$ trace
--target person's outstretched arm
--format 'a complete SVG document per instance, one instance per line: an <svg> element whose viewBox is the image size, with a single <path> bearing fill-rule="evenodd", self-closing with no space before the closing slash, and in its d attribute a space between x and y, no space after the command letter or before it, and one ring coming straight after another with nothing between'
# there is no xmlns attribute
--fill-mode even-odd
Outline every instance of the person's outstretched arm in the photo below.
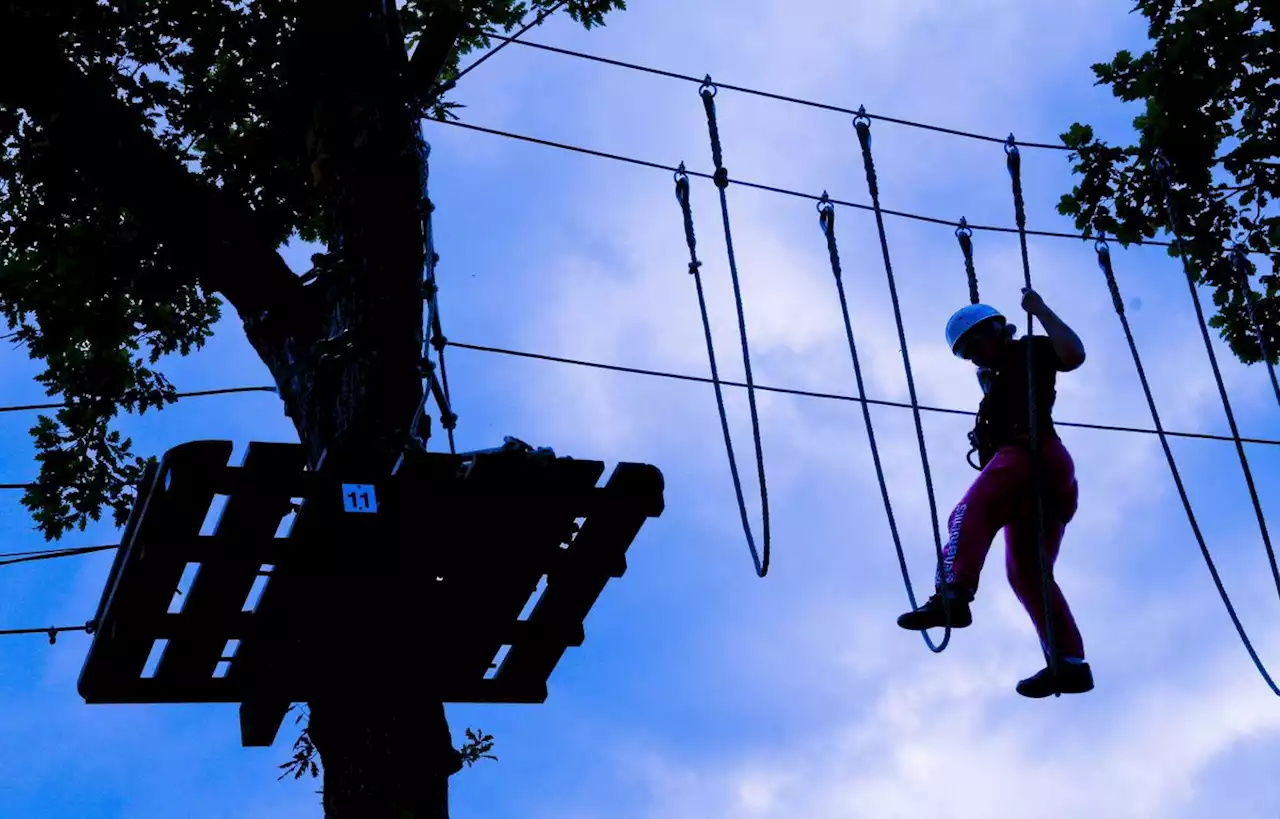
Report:
<svg viewBox="0 0 1280 819"><path fill-rule="evenodd" d="M1043 324L1047 336L1061 362L1063 371L1073 371L1084 363L1086 355L1082 341L1074 331L1047 306L1042 298L1032 289L1024 288L1022 306Z"/></svg>

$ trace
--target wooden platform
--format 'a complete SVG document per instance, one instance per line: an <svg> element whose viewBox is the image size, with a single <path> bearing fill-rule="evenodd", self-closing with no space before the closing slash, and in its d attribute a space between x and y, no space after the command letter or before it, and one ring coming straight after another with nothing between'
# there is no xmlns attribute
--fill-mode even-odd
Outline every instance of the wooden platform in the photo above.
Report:
<svg viewBox="0 0 1280 819"><path fill-rule="evenodd" d="M307 471L301 445L253 442L240 466L228 466L232 443L199 440L173 448L145 477L96 615L97 628L77 687L87 703L240 702L243 744L271 745L288 704L310 700L379 675L412 673L424 692L447 702L539 703L547 698L547 680L566 649L582 645L584 619L607 583L626 570L625 553L646 519L664 511L661 471L645 464L620 464L602 488L603 463L520 452L463 455L407 453L390 475L333 475ZM200 532L217 495L226 502L210 535ZM199 564L188 590L175 594L189 564ZM261 590L255 606L247 606L256 582ZM531 611L527 609L536 587L544 590ZM292 527L283 532L282 520L293 514Z"/></svg>

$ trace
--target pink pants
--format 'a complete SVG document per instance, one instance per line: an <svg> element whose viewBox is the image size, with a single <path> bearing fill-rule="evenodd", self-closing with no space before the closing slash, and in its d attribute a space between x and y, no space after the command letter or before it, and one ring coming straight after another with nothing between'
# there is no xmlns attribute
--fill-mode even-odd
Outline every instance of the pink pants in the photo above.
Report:
<svg viewBox="0 0 1280 819"><path fill-rule="evenodd" d="M937 580L951 584L971 594L977 591L979 576L993 540L1000 529L1005 529L1007 574L1011 586L1036 626L1043 648L1047 651L1042 578L1039 568L1034 496L1031 485L1029 449L1010 445L1000 449L982 471L949 517L949 534ZM1063 594L1051 574L1067 524L1074 517L1079 499L1072 458L1059 439L1051 438L1043 442L1041 464L1043 484L1045 550L1050 570L1050 606L1055 640L1061 657L1084 659L1082 639Z"/></svg>

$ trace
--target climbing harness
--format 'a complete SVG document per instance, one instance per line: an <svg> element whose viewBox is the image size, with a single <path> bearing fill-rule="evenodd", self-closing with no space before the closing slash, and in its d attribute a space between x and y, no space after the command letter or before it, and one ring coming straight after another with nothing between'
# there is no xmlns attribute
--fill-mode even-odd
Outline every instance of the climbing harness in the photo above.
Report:
<svg viewBox="0 0 1280 819"><path fill-rule="evenodd" d="M446 430L451 454L456 453L455 430L457 417L452 411L445 361L445 350L448 342L442 331L438 301L438 286L434 269L440 258L433 248L432 217L434 206L429 196L428 187L430 143L420 139L422 161L421 182L422 196L420 204L424 242L424 271L422 285L422 297L427 303L427 317L420 364L421 372L427 384L411 425L411 435L419 447L425 451L429 434L430 420L426 413L427 403L433 396L440 411L441 425ZM439 378L436 374L436 366L430 357L433 347L439 362Z"/></svg>
<svg viewBox="0 0 1280 819"><path fill-rule="evenodd" d="M1113 270L1108 246L1104 237L1096 240L1095 247L1099 266L1105 276L1112 298L1114 307L1121 322L1149 408L1177 490L1192 530L1215 585L1242 642L1259 672L1274 694L1280 696L1280 688L1272 678L1256 652L1237 614L1219 575L1199 526L1161 421L1143 365L1131 330Z"/></svg>
<svg viewBox="0 0 1280 819"><path fill-rule="evenodd" d="M1041 578L1046 642L1045 650L1051 675L1056 678L1060 662L1059 649L1055 641L1050 596L1051 585L1050 568L1045 545L1043 482L1034 365L1034 347L1031 341L1034 335L1033 316L1027 311L1027 331L1028 432L1030 456L1030 477L1034 488L1037 550ZM1032 285L1027 242L1025 206L1021 182L1020 152L1011 133L1005 142L1006 162L1011 179L1016 221L1019 236L1025 286L1029 291Z"/></svg>
<svg viewBox="0 0 1280 819"><path fill-rule="evenodd" d="M920 409L913 378L904 326L891 263L888 245L878 193L878 184L871 149L870 120L861 106L853 121L861 147L866 179L875 215L884 265L895 318L923 470L933 529L937 562L937 577L939 587L942 581L943 555L936 499L929 465ZM936 649L930 642L930 648L936 653L946 647L950 637L951 624L950 602L947 595L942 594L946 629L942 643ZM911 595L910 581L907 592Z"/></svg>
<svg viewBox="0 0 1280 819"><path fill-rule="evenodd" d="M832 271L838 294L859 396L865 398L866 392L845 292L835 233L835 213L834 206L825 191L818 205L819 222L826 239ZM871 453L891 533L908 596L913 610L918 607L892 505L874 431L869 403L862 401L861 405ZM931 652L939 653L945 649L950 639L951 631L948 624L941 643L935 646L927 632L920 632Z"/></svg>
<svg viewBox="0 0 1280 819"><path fill-rule="evenodd" d="M1205 347L1242 468L1278 593L1280 595L1280 569L1271 541L1253 477L1217 359L1197 291L1194 272L1186 255L1183 241L1178 228L1179 216L1174 200L1169 162L1158 150L1155 157L1155 167L1163 188L1170 231L1174 238L1174 246L1182 264Z"/></svg>
<svg viewBox="0 0 1280 819"><path fill-rule="evenodd" d="M714 105L715 87L708 76L699 90L707 116L713 159L716 169L713 179L719 192L728 259L739 323L747 393L751 419L762 508L762 536L759 550L752 533L729 427L721 383L716 362L712 332L700 271L701 263L697 258L689 192L689 178L683 162L675 173L675 193L681 207L686 238L690 254L689 272L694 277L707 347L713 384L732 477L744 532L757 574L761 579L767 574L770 560L770 520L762 444L744 313L744 307L733 248L726 194L728 173L723 164L722 153Z"/></svg>
<svg viewBox="0 0 1280 819"><path fill-rule="evenodd" d="M972 230L969 226L965 217L961 217L955 233L963 255L969 290L971 304L976 305L980 303L977 277L973 257ZM975 470L980 472L984 467L980 464L975 464L972 458L976 452L981 459L977 428L981 421L980 415L975 417L975 428L968 433L970 448L965 457L966 462ZM983 377L980 372L980 382Z"/></svg>
<svg viewBox="0 0 1280 819"><path fill-rule="evenodd" d="M1254 294L1249 283L1251 265L1247 258L1245 248L1237 243L1232 252L1232 262L1238 285L1241 291L1246 312L1259 346L1264 364L1268 372L1278 403L1280 403L1280 382L1277 378L1275 366L1271 359L1271 355L1264 333L1255 313Z"/></svg>

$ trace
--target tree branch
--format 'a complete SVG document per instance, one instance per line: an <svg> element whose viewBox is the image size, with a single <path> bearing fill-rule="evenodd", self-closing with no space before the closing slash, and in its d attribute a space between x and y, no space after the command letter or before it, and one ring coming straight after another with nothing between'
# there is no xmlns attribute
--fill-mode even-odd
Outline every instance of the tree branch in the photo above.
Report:
<svg viewBox="0 0 1280 819"><path fill-rule="evenodd" d="M406 72L412 94L424 100L429 99L437 93L440 75L456 47L460 36L466 28L466 19L460 8L455 8L452 4L442 3L440 8L431 15L425 26L423 35L410 59Z"/></svg>
<svg viewBox="0 0 1280 819"><path fill-rule="evenodd" d="M190 262L192 278L208 291L223 294L245 321L258 321L266 314L302 313L303 287L255 222L252 212L186 170L153 136L138 116L112 94L110 87L92 80L62 53L57 34L34 22L32 18L0 12L0 103L19 107L40 127L48 146L113 201L132 212L169 247Z"/></svg>

